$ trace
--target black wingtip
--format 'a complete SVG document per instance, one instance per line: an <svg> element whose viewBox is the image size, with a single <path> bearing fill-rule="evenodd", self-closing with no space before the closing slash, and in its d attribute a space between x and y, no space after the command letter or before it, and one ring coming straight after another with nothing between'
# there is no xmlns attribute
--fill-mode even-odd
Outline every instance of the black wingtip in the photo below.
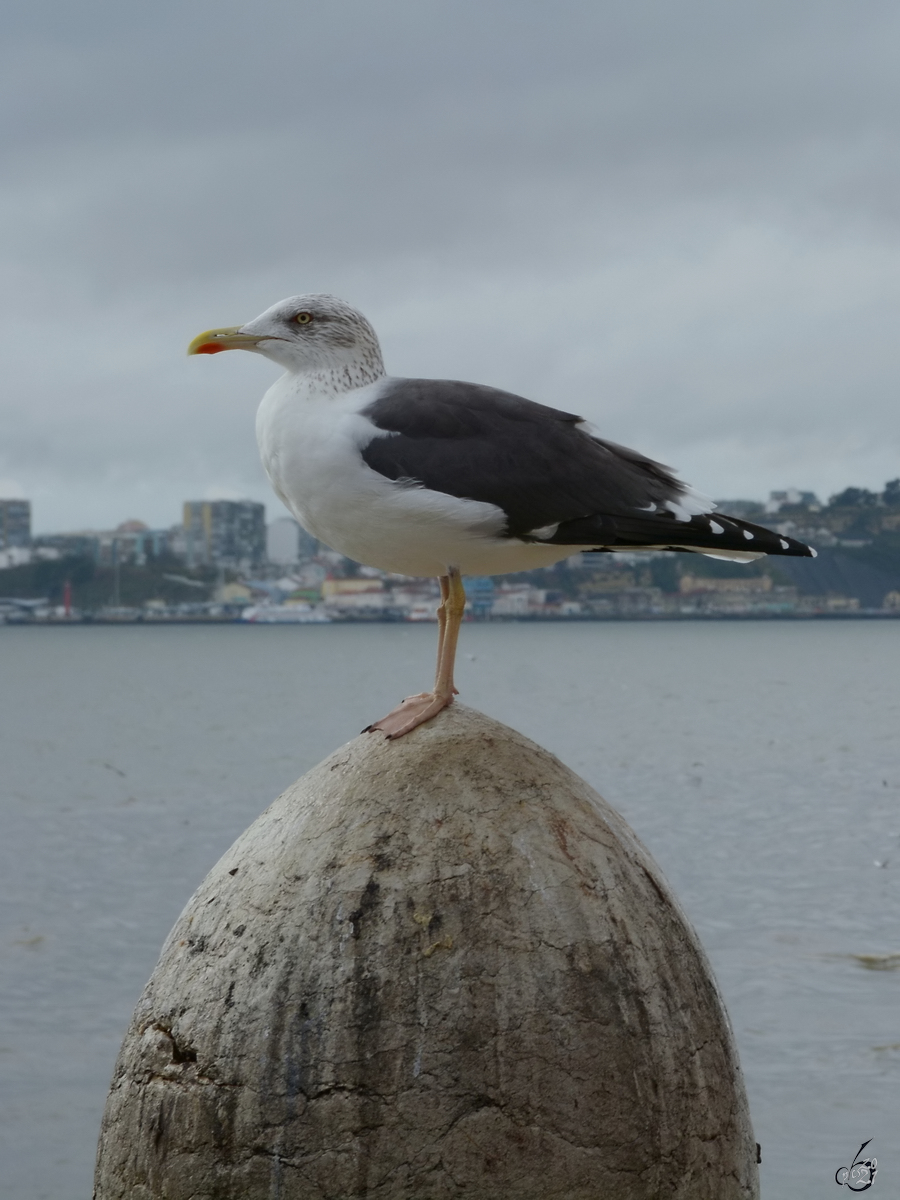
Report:
<svg viewBox="0 0 900 1200"><path fill-rule="evenodd" d="M817 552L814 548L796 539L779 534L777 535L780 547L780 550L774 549L769 549L766 553L778 555L780 553L786 556L817 558Z"/></svg>
<svg viewBox="0 0 900 1200"><path fill-rule="evenodd" d="M813 558L818 557L815 549L800 541L785 534L733 517L727 517L723 514L714 513L711 520L727 522L735 531L740 530L748 548L751 544L767 555L778 556L808 557Z"/></svg>
<svg viewBox="0 0 900 1200"><path fill-rule="evenodd" d="M613 516L600 514L562 523L553 537L545 540L549 543L587 546L612 550L666 549L711 554L726 558L730 556L747 561L767 555L816 558L816 551L798 540L764 527L716 511L695 515L685 522L668 513L638 514Z"/></svg>

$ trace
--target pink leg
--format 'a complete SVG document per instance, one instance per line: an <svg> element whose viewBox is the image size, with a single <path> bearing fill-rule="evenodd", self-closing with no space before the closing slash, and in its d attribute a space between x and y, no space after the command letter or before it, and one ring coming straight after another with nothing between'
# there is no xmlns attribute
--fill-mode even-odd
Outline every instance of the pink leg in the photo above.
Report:
<svg viewBox="0 0 900 1200"><path fill-rule="evenodd" d="M446 631L447 615L450 593L450 576L441 576L439 580L441 595L441 602L438 607L437 616L439 629L438 636L437 664L435 685L437 688L437 673L439 672Z"/></svg>
<svg viewBox="0 0 900 1200"><path fill-rule="evenodd" d="M458 569L452 568L449 575L440 579L442 599L438 612L439 632L436 676L434 691L408 697L385 717L371 725L365 731L381 730L391 739L400 737L427 721L452 703L456 690L453 680L454 664L460 626L465 608L465 592Z"/></svg>

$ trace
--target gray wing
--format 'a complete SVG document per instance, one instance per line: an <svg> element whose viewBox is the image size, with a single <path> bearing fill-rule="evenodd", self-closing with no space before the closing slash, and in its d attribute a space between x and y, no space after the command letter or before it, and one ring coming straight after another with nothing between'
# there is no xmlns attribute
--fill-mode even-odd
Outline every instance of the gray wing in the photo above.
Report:
<svg viewBox="0 0 900 1200"><path fill-rule="evenodd" d="M670 469L634 451L592 435L583 426L582 418L491 387L455 381L400 379L389 381L381 395L362 412L385 436L375 436L361 453L368 466L390 479L414 481L433 491L493 504L505 512L507 536L567 545L634 547L671 544L724 551L809 554L807 547L756 526L717 514L676 521L675 513L689 490Z"/></svg>

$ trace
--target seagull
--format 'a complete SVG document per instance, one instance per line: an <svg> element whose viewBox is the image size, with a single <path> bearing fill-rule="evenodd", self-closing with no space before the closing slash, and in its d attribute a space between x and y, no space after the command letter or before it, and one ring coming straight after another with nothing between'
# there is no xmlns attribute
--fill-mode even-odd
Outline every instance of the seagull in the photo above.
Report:
<svg viewBox="0 0 900 1200"><path fill-rule="evenodd" d="M325 544L360 563L394 573L439 578L441 593L436 677L433 690L412 696L367 728L398 739L454 702L454 658L466 601L462 576L503 574L545 567L580 551L689 551L746 562L768 554L813 557L816 552L798 541L714 510L716 505L679 480L666 466L600 436L585 419L489 386L456 381L391 377L386 374L378 338L370 322L350 305L329 294L307 294L282 300L245 325L208 330L190 342L190 356L239 348L261 354L285 369L264 395L257 414L256 431L262 462L275 492L304 529Z"/></svg>

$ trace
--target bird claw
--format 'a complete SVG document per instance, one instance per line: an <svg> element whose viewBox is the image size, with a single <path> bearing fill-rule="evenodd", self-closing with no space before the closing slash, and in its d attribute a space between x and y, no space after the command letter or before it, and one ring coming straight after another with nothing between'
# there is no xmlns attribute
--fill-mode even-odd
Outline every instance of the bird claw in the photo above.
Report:
<svg viewBox="0 0 900 1200"><path fill-rule="evenodd" d="M390 741L403 736L435 716L453 702L453 693L443 697L432 692L419 694L407 697L394 709L383 718L368 726L361 732L382 731Z"/></svg>

